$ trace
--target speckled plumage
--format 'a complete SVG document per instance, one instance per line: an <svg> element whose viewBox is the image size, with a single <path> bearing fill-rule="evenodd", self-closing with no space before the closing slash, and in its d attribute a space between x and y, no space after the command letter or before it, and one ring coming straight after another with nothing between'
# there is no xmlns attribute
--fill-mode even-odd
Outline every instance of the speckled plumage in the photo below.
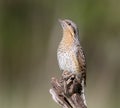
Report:
<svg viewBox="0 0 120 108"><path fill-rule="evenodd" d="M85 57L83 53L82 46L81 48L80 42L78 38L79 35L78 30L76 24L71 21L72 20L68 20L64 19L66 20L59 20L60 23L63 29L63 36L61 41L58 47L57 52L57 57L59 66L62 71L66 71L76 74L81 82L82 87L83 89L82 88L82 93L81 95L84 101L84 102L86 106L86 102L84 94L84 85L86 85L86 68Z"/></svg>
<svg viewBox="0 0 120 108"><path fill-rule="evenodd" d="M58 48L57 52L57 56L58 62L60 69L64 71L68 71L76 74L80 74L83 75L82 79L84 79L84 83L86 83L86 68L85 59L82 48L80 44L80 42L78 38L78 30L76 24L74 23L70 20L61 20L61 24L63 29L63 36Z"/></svg>

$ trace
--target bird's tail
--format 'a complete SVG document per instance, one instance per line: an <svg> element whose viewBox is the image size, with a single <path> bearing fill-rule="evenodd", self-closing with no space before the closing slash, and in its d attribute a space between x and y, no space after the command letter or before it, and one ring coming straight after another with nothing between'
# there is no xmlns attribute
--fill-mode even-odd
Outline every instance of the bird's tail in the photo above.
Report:
<svg viewBox="0 0 120 108"><path fill-rule="evenodd" d="M81 85L82 85L81 96L83 100L85 105L87 106L85 95L84 89L85 85L85 83L83 79Z"/></svg>

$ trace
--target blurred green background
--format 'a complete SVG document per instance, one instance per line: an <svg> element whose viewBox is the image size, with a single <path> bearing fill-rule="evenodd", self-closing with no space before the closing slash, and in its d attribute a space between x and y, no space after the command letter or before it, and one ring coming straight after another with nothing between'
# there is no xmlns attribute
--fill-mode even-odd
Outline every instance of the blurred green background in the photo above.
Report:
<svg viewBox="0 0 120 108"><path fill-rule="evenodd" d="M49 93L51 76L55 76L59 78L61 74L58 66L56 54L56 50L59 43L62 37L62 30L58 22L59 18L63 19L65 18L72 19L78 25L80 32L80 39L86 55L87 63L87 80L86 95L88 106L88 108L120 108L120 0L0 0L0 108L60 108L52 99Z"/></svg>

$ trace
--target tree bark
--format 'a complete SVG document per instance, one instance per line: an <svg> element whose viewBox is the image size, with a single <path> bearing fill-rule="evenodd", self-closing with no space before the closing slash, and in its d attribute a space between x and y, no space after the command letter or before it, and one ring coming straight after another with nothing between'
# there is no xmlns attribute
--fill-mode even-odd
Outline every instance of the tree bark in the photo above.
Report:
<svg viewBox="0 0 120 108"><path fill-rule="evenodd" d="M50 89L50 93L52 96L53 100L61 106L63 107L61 108L87 108L87 107L84 101L86 101L85 98L82 97L83 94L82 93L83 88L81 87L83 87L81 82L77 80L76 75L69 72L65 72L67 71L63 72L62 77L60 79L52 78L51 80L52 88Z"/></svg>

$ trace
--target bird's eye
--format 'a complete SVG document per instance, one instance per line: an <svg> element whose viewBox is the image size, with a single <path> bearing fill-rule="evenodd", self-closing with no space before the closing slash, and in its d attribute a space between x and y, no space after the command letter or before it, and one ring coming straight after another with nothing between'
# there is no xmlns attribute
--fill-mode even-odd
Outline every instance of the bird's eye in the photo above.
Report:
<svg viewBox="0 0 120 108"><path fill-rule="evenodd" d="M71 26L71 23L67 22L68 25Z"/></svg>

